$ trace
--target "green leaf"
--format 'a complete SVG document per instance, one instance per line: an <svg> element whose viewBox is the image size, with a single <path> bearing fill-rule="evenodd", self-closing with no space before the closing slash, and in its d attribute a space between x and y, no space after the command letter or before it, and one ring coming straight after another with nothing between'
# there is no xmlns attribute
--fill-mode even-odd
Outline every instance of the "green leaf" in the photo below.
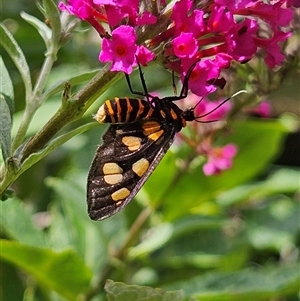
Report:
<svg viewBox="0 0 300 301"><path fill-rule="evenodd" d="M81 84L88 81L94 77L98 72L99 74L99 70L95 70L93 71L88 71L78 75L72 76L66 76L63 78L65 79L58 82L45 91L45 98L47 98L54 94L59 93L63 90L66 82L70 84L71 86L72 87L76 85ZM68 65L69 69L73 68L74 70L74 66L69 66ZM66 66L63 67L66 68Z"/></svg>
<svg viewBox="0 0 300 301"><path fill-rule="evenodd" d="M191 235L192 236L195 232L199 233L201 231L208 229L215 229L220 227L224 225L225 219L207 217L199 216L189 216L171 223L162 223L157 226L152 228L148 235L144 238L142 242L135 246L131 248L128 254L131 258L146 256L153 252L157 250L162 249L170 244L172 246L166 251L169 255L161 260L166 262L170 259L173 260L172 256L179 256L183 255L183 261L184 259L184 254L180 253L174 253L176 250L176 239L182 237ZM192 248L193 238L190 236L191 242L187 245ZM182 242L177 243L182 251ZM189 251L189 249L184 248L183 253ZM173 254L168 253L170 250ZM199 243L202 242L198 238Z"/></svg>
<svg viewBox="0 0 300 301"><path fill-rule="evenodd" d="M14 96L13 85L11 79L4 63L0 55L0 145L4 162L6 163L6 159L11 155L11 135L12 121L14 110Z"/></svg>
<svg viewBox="0 0 300 301"><path fill-rule="evenodd" d="M94 232L93 226L97 226L97 224L91 223L87 214L85 198L86 198L85 185L86 179L83 174L76 173L72 175L77 178L73 178L70 174L70 178L62 179L52 177L46 178L46 185L54 190L58 196L59 202L54 204L54 208L53 214L55 214L54 219L60 217L59 212L63 214L62 218L64 218L61 222L65 223L65 228L61 229L57 228L57 225L52 225L49 233L53 239L58 239L61 237L65 240L64 244L68 241L71 246L84 258L86 258L85 253L87 247L89 244L91 255L92 255L95 248L98 252L100 248L92 247L96 235L100 238L99 233L94 236L95 230ZM57 246L57 242L53 240L53 241ZM98 266L98 262L93 263ZM93 242L89 240L93 240Z"/></svg>
<svg viewBox="0 0 300 301"><path fill-rule="evenodd" d="M55 252L49 249L40 248L24 245L16 242L5 240L1 240L1 250L0 257L4 260L11 263L32 275L38 281L41 286L50 290L54 290L69 300L78 300L80 294L84 294L88 290L92 274L90 270L86 267L77 254L70 250L59 252Z"/></svg>
<svg viewBox="0 0 300 301"><path fill-rule="evenodd" d="M4 94L0 93L0 144L2 155L5 163L6 159L10 157L11 153L11 130L12 124L10 108L8 104L9 103L11 103L10 99L5 96Z"/></svg>
<svg viewBox="0 0 300 301"><path fill-rule="evenodd" d="M47 48L47 49L51 46L51 42L50 42L52 34L52 32L50 28L43 22L41 21L37 18L24 12L21 12L21 17L26 21L37 29L40 35L43 39Z"/></svg>
<svg viewBox="0 0 300 301"><path fill-rule="evenodd" d="M156 227L151 229L151 234L144 240L138 245L130 249L129 256L132 258L139 256L146 255L153 251L162 247L165 243L169 241L172 236L174 230L172 224L166 223L165 224L161 224Z"/></svg>
<svg viewBox="0 0 300 301"><path fill-rule="evenodd" d="M10 111L10 115L12 116L14 112L14 90L12 82L8 71L3 61L1 55L0 58L0 93L4 95L5 95L6 101L9 107Z"/></svg>
<svg viewBox="0 0 300 301"><path fill-rule="evenodd" d="M238 154L233 163L234 163L233 168L219 177L217 176L211 178L217 185L217 189L223 189L223 187L232 187L249 180L264 170L268 164L272 162L281 151L284 139L289 132L289 130L284 126L280 120L274 120L248 119L250 120L236 122L233 124L232 133L224 143L232 142L237 144L238 148Z"/></svg>
<svg viewBox="0 0 300 301"><path fill-rule="evenodd" d="M214 272L192 278L182 282L178 282L165 287L165 289L169 289L182 288L187 296L193 296L196 300L207 301L237 301L241 300L246 301L251 301L270 300L270 299L291 294L298 294L300 277L299 271L300 265L298 264L291 266L277 266L266 268L256 269L247 269L235 272L228 273L220 272Z"/></svg>
<svg viewBox="0 0 300 301"><path fill-rule="evenodd" d="M44 4L46 14L45 17L49 19L51 25L52 31L52 40L54 45L56 45L59 43L61 35L61 25L60 14L56 3L52 0L44 0L43 2L43 6Z"/></svg>
<svg viewBox="0 0 300 301"><path fill-rule="evenodd" d="M119 282L114 282L111 280L107 280L105 285L105 289L107 296L108 301L122 301L126 300L143 301L179 301L183 300L183 292L180 290L169 292L171 291L163 291L162 289L147 287L145 286L129 285Z"/></svg>
<svg viewBox="0 0 300 301"><path fill-rule="evenodd" d="M160 232L161 228L159 226L149 230L147 235L140 244L130 249L128 255L130 259L138 260L144 263L146 261L149 266L155 267L164 272L160 277L160 282L168 281L169 284L173 280L185 279L191 274L193 276L196 270L217 267L229 270L240 268L248 257L248 249L246 244L241 245L241 239L233 240L227 238L222 229L229 226L230 222L226 219L199 216L195 215L193 216L189 215L168 225L170 229L171 234L164 229L161 232L162 237L160 237Z"/></svg>
<svg viewBox="0 0 300 301"><path fill-rule="evenodd" d="M30 214L23 204L19 200L15 199L10 199L4 202L0 202L0 217L1 225L7 236L22 243L29 245L42 247L46 246L42 230L38 229L36 225L34 225L32 218Z"/></svg>
<svg viewBox="0 0 300 301"><path fill-rule="evenodd" d="M21 278L18 274L19 271L18 271L11 265L1 260L0 259L1 273L0 279L1 287L1 300L13 301L18 300L24 300L24 283Z"/></svg>
<svg viewBox="0 0 300 301"><path fill-rule="evenodd" d="M268 196L285 193L294 193L298 191L299 187L300 171L293 169L282 168L275 171L265 180L236 187L219 195L217 199L218 203L224 206L230 206L242 202L247 202L248 200L261 199Z"/></svg>
<svg viewBox="0 0 300 301"><path fill-rule="evenodd" d="M106 220L100 223L92 221L87 214L86 201L86 173L80 173L72 171L62 179L50 177L46 179L46 184L54 190L57 196L57 201L53 204L51 212L53 222L48 232L47 237L51 245L56 249L64 247L67 245L71 246L84 258L87 265L97 274L107 261L108 256L107 251L108 245L115 240L119 242L120 238L124 238L128 230L126 226L122 215L116 216Z"/></svg>
<svg viewBox="0 0 300 301"><path fill-rule="evenodd" d="M98 123L92 122L79 127L76 129L60 136L54 139L42 150L29 156L24 162L19 171L19 174L21 174L26 170L46 156L51 152L69 140L73 137L90 129L98 125L96 124Z"/></svg>
<svg viewBox="0 0 300 301"><path fill-rule="evenodd" d="M57 110L58 110L61 103L61 102L57 97L57 99L49 101L43 103L43 105L39 107L30 124L29 127L26 132L26 136L28 137L33 136L45 125L46 117L48 116L49 118L54 115ZM12 129L12 136L15 137L23 120L24 111L19 111L14 114L14 121Z"/></svg>
<svg viewBox="0 0 300 301"><path fill-rule="evenodd" d="M24 83L25 86L26 96L27 101L32 92L32 85L30 75L31 74L23 52L22 51L20 47L12 35L4 25L4 24L0 23L0 35L1 37L0 42L6 50L15 64L20 73Z"/></svg>
<svg viewBox="0 0 300 301"><path fill-rule="evenodd" d="M244 217L247 224L244 235L249 241L253 249L260 251L265 250L276 252L279 254L283 252L287 247L291 249L296 248L297 244L297 238L300 228L299 220L300 204L296 200L290 199L286 196L280 194L266 200L254 209L249 209L244 212ZM247 223L248 219L250 223Z"/></svg>

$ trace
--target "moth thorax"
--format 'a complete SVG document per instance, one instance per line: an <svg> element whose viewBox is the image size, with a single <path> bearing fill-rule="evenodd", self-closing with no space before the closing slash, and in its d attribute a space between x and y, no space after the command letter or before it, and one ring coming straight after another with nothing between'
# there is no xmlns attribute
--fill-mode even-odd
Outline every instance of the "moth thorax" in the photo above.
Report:
<svg viewBox="0 0 300 301"><path fill-rule="evenodd" d="M94 116L94 118L97 122L101 123L105 123L106 121L106 114L107 116L105 109L105 104L104 104L102 105L101 105L97 112Z"/></svg>

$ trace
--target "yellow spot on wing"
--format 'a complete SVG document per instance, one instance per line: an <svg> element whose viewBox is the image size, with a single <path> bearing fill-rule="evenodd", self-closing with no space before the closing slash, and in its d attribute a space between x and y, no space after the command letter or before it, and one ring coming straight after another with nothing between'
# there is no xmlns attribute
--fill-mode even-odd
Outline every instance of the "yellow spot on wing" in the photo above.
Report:
<svg viewBox="0 0 300 301"><path fill-rule="evenodd" d="M111 185L116 184L122 181L123 177L123 175L121 174L113 174L111 175L106 175L104 176L104 180L106 183Z"/></svg>
<svg viewBox="0 0 300 301"><path fill-rule="evenodd" d="M160 130L160 128L161 128L159 123L155 121L148 121L143 124L143 131L146 136L150 135L151 134Z"/></svg>
<svg viewBox="0 0 300 301"><path fill-rule="evenodd" d="M111 197L113 201L117 201L115 202L125 199L128 195L129 197L130 192L127 188L122 188L118 190L111 194ZM119 205L122 203L117 204Z"/></svg>
<svg viewBox="0 0 300 301"><path fill-rule="evenodd" d="M148 138L149 138L154 141L156 141L163 135L164 131L165 130L161 130L156 132L155 132L149 135L148 134Z"/></svg>
<svg viewBox="0 0 300 301"><path fill-rule="evenodd" d="M140 177L142 177L148 169L150 164L149 161L144 158L143 158L139 160L132 165L132 169L136 175L137 174Z"/></svg>
<svg viewBox="0 0 300 301"><path fill-rule="evenodd" d="M140 138L133 136L124 136L122 139L122 143L126 145L130 151L133 151L138 150L141 146L141 138Z"/></svg>
<svg viewBox="0 0 300 301"><path fill-rule="evenodd" d="M123 173L123 169L117 164L112 162L108 162L110 163L105 163L103 166L103 171L104 175L121 174Z"/></svg>

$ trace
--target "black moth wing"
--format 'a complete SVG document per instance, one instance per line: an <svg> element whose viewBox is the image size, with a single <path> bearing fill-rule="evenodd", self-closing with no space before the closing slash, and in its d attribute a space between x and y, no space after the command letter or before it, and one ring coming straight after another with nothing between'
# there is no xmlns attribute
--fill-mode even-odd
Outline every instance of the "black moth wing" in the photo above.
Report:
<svg viewBox="0 0 300 301"><path fill-rule="evenodd" d="M91 219L96 220L101 220L112 216L126 206L137 193L161 160L164 155L173 143L176 131L174 126L163 119L150 118L139 120L135 122L120 124L111 124L106 132L103 136L103 142L98 148L90 169L88 177L87 191L88 213ZM150 135L144 132L144 124L153 122L160 126L162 133L157 140L150 139ZM106 180L107 172L104 167L109 165L116 166L120 168L117 175L120 178L117 183L110 183ZM140 147L136 150L131 150L123 142L124 137L137 138L140 142ZM140 162L144 169L140 175L136 174L133 167L136 162Z"/></svg>

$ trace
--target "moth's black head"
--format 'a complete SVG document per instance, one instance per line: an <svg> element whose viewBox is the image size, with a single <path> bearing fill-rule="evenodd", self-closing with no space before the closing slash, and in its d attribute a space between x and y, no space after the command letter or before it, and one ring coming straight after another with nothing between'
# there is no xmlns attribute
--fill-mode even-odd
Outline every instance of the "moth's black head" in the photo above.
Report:
<svg viewBox="0 0 300 301"><path fill-rule="evenodd" d="M182 112L182 117L187 121L194 121L196 118L194 114L194 108L189 108L191 109L188 109Z"/></svg>

